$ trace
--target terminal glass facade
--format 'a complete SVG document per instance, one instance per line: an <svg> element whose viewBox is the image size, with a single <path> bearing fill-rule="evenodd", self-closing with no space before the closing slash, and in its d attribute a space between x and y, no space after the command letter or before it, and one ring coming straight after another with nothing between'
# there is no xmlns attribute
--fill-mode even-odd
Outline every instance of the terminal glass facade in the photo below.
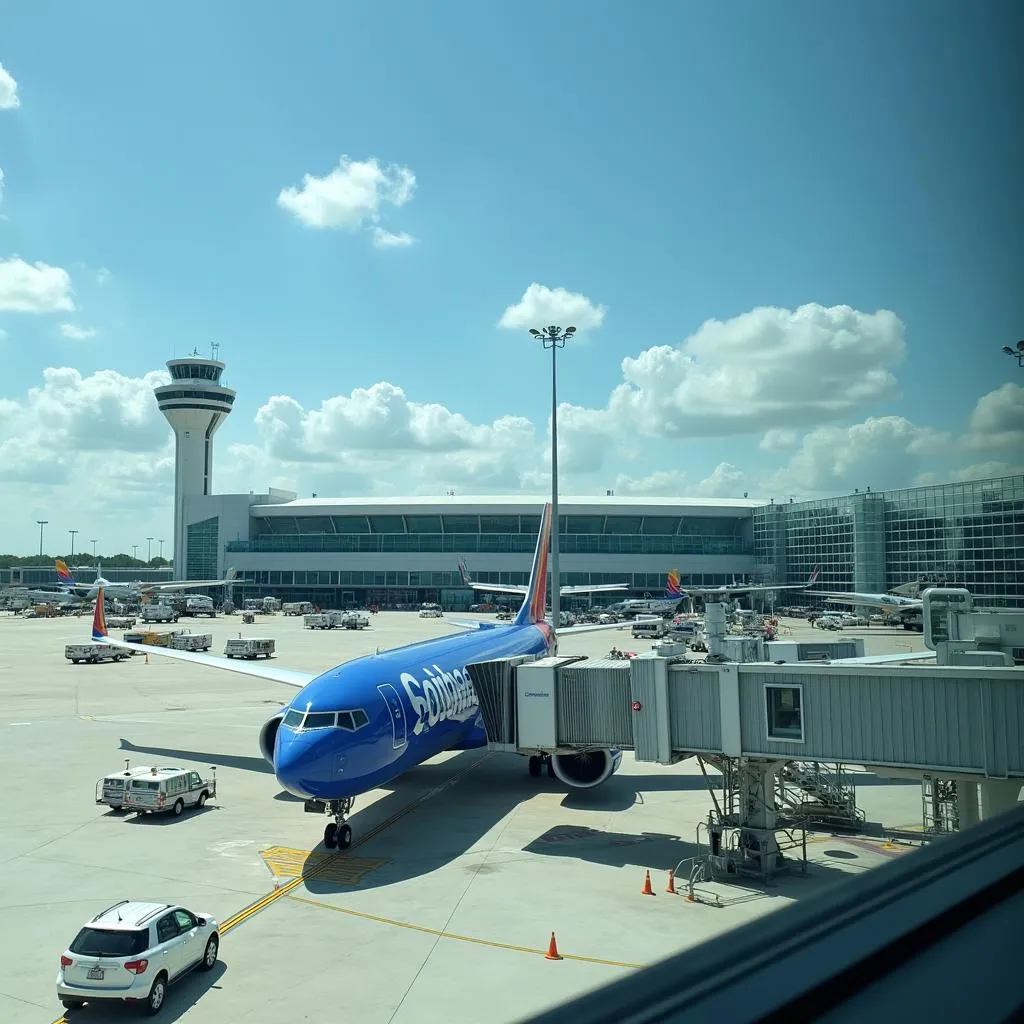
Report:
<svg viewBox="0 0 1024 1024"><path fill-rule="evenodd" d="M187 545L186 580L209 580L217 578L219 528L219 521L217 517L212 517L187 526Z"/></svg>
<svg viewBox="0 0 1024 1024"><path fill-rule="evenodd" d="M881 492L864 492L826 500L765 506L754 510L754 551L759 574L769 582L800 583L818 566L822 568L815 589L877 593L920 580L963 586L990 605L1024 606L1024 475Z"/></svg>
<svg viewBox="0 0 1024 1024"><path fill-rule="evenodd" d="M395 552L510 553L533 554L540 522L540 515L394 515L312 516L253 516L250 540L228 543L227 551L252 552ZM560 550L566 554L738 555L753 553L748 515L721 517L616 515L560 515Z"/></svg>

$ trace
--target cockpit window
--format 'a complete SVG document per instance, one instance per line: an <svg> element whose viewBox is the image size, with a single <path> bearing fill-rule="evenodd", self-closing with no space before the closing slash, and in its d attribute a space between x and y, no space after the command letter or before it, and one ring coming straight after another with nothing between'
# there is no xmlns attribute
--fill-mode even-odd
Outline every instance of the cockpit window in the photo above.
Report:
<svg viewBox="0 0 1024 1024"><path fill-rule="evenodd" d="M303 725L303 730L327 728L332 728L335 724L335 713L308 713L305 718Z"/></svg>
<svg viewBox="0 0 1024 1024"><path fill-rule="evenodd" d="M362 708L351 711L331 712L304 712L295 708L287 710L283 718L283 723L294 729L303 731L317 729L325 729L338 727L346 731L354 732L368 723L368 716Z"/></svg>

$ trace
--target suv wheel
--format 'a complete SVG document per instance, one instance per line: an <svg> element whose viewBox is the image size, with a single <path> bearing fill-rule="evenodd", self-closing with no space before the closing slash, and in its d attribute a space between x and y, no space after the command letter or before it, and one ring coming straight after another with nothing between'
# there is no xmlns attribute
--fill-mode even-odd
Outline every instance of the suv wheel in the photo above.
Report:
<svg viewBox="0 0 1024 1024"><path fill-rule="evenodd" d="M151 988L147 999L146 1010L149 1015L156 1015L162 1008L166 994L167 980L165 975L162 972L155 980Z"/></svg>
<svg viewBox="0 0 1024 1024"><path fill-rule="evenodd" d="M184 806L184 801L180 798L175 801L173 808L173 814L178 817L183 812Z"/></svg>

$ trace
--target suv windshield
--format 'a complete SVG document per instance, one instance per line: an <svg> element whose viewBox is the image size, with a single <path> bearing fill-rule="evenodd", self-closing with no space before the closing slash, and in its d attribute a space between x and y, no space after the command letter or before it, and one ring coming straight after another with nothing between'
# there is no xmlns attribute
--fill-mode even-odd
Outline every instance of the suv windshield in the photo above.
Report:
<svg viewBox="0 0 1024 1024"><path fill-rule="evenodd" d="M70 952L83 956L90 956L119 958L141 954L147 949L149 933L148 929L138 930L108 930L85 927L79 933L69 947Z"/></svg>

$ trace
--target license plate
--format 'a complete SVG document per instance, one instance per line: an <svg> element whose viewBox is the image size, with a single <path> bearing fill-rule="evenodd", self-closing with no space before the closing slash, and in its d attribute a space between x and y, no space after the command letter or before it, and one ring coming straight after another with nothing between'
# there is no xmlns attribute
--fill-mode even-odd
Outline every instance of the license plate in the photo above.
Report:
<svg viewBox="0 0 1024 1024"><path fill-rule="evenodd" d="M103 980L105 973L103 968L95 967L88 971L87 978L90 980Z"/></svg>

